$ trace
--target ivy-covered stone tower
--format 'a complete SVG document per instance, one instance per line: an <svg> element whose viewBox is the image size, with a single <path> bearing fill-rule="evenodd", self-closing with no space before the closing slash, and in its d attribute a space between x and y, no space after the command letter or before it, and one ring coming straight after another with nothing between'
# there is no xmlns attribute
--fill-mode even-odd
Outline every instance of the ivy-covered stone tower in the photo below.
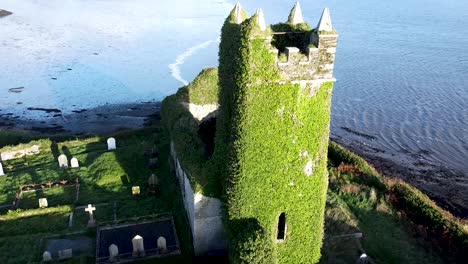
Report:
<svg viewBox="0 0 468 264"><path fill-rule="evenodd" d="M327 152L329 133L334 61L337 42L337 34L332 26L328 9L324 10L317 27L313 28L303 21L300 5L296 3L289 16L288 22L267 26L262 10L258 10L250 19L238 3L223 25L220 48L219 82L220 86L220 108L217 121L216 147L214 157L218 162L225 190L226 226L228 230L230 258L233 263L315 263L319 261L323 235L324 212L328 180L327 165Z"/></svg>

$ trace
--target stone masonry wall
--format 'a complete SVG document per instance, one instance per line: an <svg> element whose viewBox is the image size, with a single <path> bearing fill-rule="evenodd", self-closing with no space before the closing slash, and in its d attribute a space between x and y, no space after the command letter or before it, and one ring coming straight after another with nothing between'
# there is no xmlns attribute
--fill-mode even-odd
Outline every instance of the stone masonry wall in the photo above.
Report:
<svg viewBox="0 0 468 264"><path fill-rule="evenodd" d="M288 81L313 80L329 80L333 79L333 73L335 56L338 36L335 34L317 34L313 31L310 41L311 45L306 50L305 54L295 47L286 47L286 56L287 58L286 62L277 61L277 65L280 71L280 74L283 80ZM277 52L277 50L272 50L272 52Z"/></svg>
<svg viewBox="0 0 468 264"><path fill-rule="evenodd" d="M200 193L195 193L190 185L189 176L183 169L181 164L178 159L175 150L174 145L171 141L171 155L174 162L176 173L183 198L192 233L195 255L200 256L211 254L216 251L225 251L227 248L227 242L226 233L223 225L221 208L222 204L220 200L215 198L205 196Z"/></svg>

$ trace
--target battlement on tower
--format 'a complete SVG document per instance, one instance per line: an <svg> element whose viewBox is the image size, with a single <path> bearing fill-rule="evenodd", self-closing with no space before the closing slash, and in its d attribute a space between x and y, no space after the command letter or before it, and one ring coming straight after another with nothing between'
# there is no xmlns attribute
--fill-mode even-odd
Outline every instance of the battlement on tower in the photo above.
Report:
<svg viewBox="0 0 468 264"><path fill-rule="evenodd" d="M328 8L324 9L321 17L316 27L312 28L304 21L300 4L297 2L291 11L287 22L268 26L266 24L263 12L259 9L254 16L256 19L258 28L262 33L256 34L256 38L265 38L265 44L272 54L278 55L275 63L279 71L282 82L286 81L295 82L322 82L335 81L333 74L338 35L331 23L330 14ZM235 24L241 24L247 19L245 13L238 3L232 14Z"/></svg>
<svg viewBox="0 0 468 264"><path fill-rule="evenodd" d="M334 81L333 74L334 64L338 35L332 26L329 12L327 8L324 9L322 16L316 28L309 30L294 31L295 25L303 24L302 28L306 28L309 26L302 19L302 13L298 2L290 13L288 24L292 30L284 32L275 32L275 26L272 26L272 38L267 38L267 45L271 45L271 52L278 54L277 65L283 80L288 81L311 81L315 80ZM283 38L283 41L278 41L278 38ZM290 44L285 46L284 42ZM273 40L268 43L269 39Z"/></svg>

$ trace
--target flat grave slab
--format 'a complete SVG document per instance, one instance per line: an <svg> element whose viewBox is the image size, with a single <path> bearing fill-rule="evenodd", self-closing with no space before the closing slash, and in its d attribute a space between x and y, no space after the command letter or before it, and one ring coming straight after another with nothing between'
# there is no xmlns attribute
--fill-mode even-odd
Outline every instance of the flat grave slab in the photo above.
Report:
<svg viewBox="0 0 468 264"><path fill-rule="evenodd" d="M68 249L72 249L73 257L84 255L90 255L94 252L93 245L93 241L91 238L83 237L68 239L48 239L45 250L50 252L54 259L58 259L59 255L59 251L64 251Z"/></svg>

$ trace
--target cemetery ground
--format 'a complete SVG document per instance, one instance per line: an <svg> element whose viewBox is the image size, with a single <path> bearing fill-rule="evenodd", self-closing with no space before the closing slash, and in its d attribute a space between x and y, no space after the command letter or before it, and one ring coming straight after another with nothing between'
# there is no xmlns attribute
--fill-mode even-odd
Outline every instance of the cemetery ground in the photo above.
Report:
<svg viewBox="0 0 468 264"><path fill-rule="evenodd" d="M79 239L90 238L92 244L89 250L64 263L95 263L96 229L87 229L88 214L84 210L89 203L95 206L94 216L99 226L109 225L113 223L142 222L162 214L170 213L173 217L181 251L181 256L149 260L144 263L193 263L191 236L175 175L171 171L169 160L169 138L155 125L146 128L121 132L111 135L117 139L117 150L107 151L106 141L109 135L84 138L65 141L45 139L33 141L22 146L3 147L2 152L35 145L40 147L41 153L2 162L7 176L0 176L0 263L40 263L48 242L54 239ZM435 238L438 233L432 230L430 226L419 223L394 203L395 194L385 179L360 158L332 143L329 149L329 169L330 177L325 216L325 233L321 263L354 263L363 252L371 257L372 263L459 263L457 256L450 253L445 244ZM59 169L57 158L64 153L68 158L75 157L79 160L80 168ZM160 168L152 169L147 165L155 142L159 150ZM148 194L148 178L153 173L159 177L159 195ZM18 208L11 211L11 206L21 186L23 190ZM45 197L48 201L48 208L39 208L38 199ZM132 195L132 186L139 186L141 193L137 198ZM466 241L467 230L465 225L461 235ZM43 188L35 190L33 184L42 184ZM77 177L79 185L78 200L76 193ZM70 216L73 212L73 222L70 227ZM439 221L454 221L445 217Z"/></svg>
<svg viewBox="0 0 468 264"><path fill-rule="evenodd" d="M2 162L6 175L0 178L0 263L28 263L41 262L47 241L53 238L91 238L93 249L69 261L73 263L94 263L96 234L94 229L87 229L88 214L84 209L89 204L95 205L94 217L100 227L114 223L136 223L170 213L174 220L182 255L165 259L152 260L152 263L161 263L190 262L191 246L189 227L186 222L185 214L175 177L172 176L168 159L168 142L156 126L143 129L118 133L113 135L117 140L117 150L107 151L107 137L93 137L62 142L54 142L48 139L34 141L26 145L39 145L41 153ZM79 160L80 168L60 169L57 160L60 154L65 154L68 158L75 157ZM156 169L148 166L152 148L156 142L159 152L160 167ZM153 172L159 179L158 193L148 193L148 179ZM16 210L12 210L11 206L21 186L23 191ZM39 208L38 199L46 197L48 202L48 208ZM132 186L140 186L140 196L132 195ZM2 151L21 147L5 147ZM79 184L79 192L77 193L76 178ZM73 220L70 225L70 216L73 212Z"/></svg>

